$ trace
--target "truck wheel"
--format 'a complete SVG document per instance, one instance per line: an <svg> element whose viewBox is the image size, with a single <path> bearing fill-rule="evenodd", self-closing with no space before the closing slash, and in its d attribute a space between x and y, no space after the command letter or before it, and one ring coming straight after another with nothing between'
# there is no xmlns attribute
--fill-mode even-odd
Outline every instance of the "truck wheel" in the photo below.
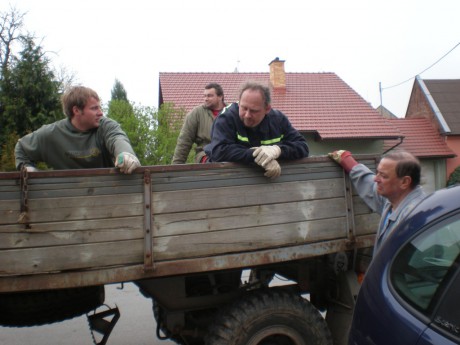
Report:
<svg viewBox="0 0 460 345"><path fill-rule="evenodd" d="M82 315L95 309L104 302L104 286L93 286L89 287L40 291L0 294L0 325L12 327L25 327L42 325L61 321Z"/></svg>
<svg viewBox="0 0 460 345"><path fill-rule="evenodd" d="M205 345L332 345L332 338L326 323L320 313L306 300L296 294L283 291L264 291L249 295L221 312L205 338Z"/></svg>

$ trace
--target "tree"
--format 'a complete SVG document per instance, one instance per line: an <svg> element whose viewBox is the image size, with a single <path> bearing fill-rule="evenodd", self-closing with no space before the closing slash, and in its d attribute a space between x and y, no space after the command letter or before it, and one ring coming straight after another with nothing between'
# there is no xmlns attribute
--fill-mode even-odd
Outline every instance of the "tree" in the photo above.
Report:
<svg viewBox="0 0 460 345"><path fill-rule="evenodd" d="M14 149L19 137L15 132L9 134L6 140L6 141L3 145L1 153L2 152L3 153L0 158L0 171L16 171L15 162Z"/></svg>
<svg viewBox="0 0 460 345"><path fill-rule="evenodd" d="M113 87L111 91L111 100L119 100L128 101L127 94L127 93L122 83L117 79L115 79L115 82Z"/></svg>
<svg viewBox="0 0 460 345"><path fill-rule="evenodd" d="M456 184L460 184L460 166L458 166L450 175L447 184L447 186L451 186Z"/></svg>
<svg viewBox="0 0 460 345"><path fill-rule="evenodd" d="M24 37L22 40L24 48L20 53L18 58L14 57L11 66L6 70L0 83L0 121L1 131L0 138L2 145L5 141L6 135L15 131L20 137L30 132L47 123L53 122L63 117L59 97L60 84L56 80L54 73L50 67L50 62L43 52L42 46L36 46L32 37Z"/></svg>
<svg viewBox="0 0 460 345"><path fill-rule="evenodd" d="M171 164L175 148L182 124L182 120L185 114L184 112L179 112L170 104L163 104L158 112L155 112L153 134L155 138L155 144L153 154L155 164L160 165L167 165Z"/></svg>
<svg viewBox="0 0 460 345"><path fill-rule="evenodd" d="M180 130L181 122L175 120L173 113L173 109L169 107L163 107L158 111L152 107L131 105L129 102L120 100L112 100L109 105L108 116L118 122L126 133L130 140L133 148L142 165L166 165L171 164L176 143Z"/></svg>
<svg viewBox="0 0 460 345"><path fill-rule="evenodd" d="M0 168L11 167L11 160L14 156L13 152L4 152L4 150L12 150L14 135L21 137L47 123L53 122L63 117L59 100L63 85L62 81L57 79L50 62L41 45L37 45L33 36L23 33L23 24L24 14L13 9L9 11L5 13L0 13L0 74L0 160L1 164ZM12 49L17 45L20 49L19 53L15 53L16 49Z"/></svg>
<svg viewBox="0 0 460 345"><path fill-rule="evenodd" d="M0 79L2 78L5 71L8 67L10 60L13 55L13 46L23 37L22 30L24 23L24 18L25 14L20 12L14 8L10 8L9 12L0 13Z"/></svg>

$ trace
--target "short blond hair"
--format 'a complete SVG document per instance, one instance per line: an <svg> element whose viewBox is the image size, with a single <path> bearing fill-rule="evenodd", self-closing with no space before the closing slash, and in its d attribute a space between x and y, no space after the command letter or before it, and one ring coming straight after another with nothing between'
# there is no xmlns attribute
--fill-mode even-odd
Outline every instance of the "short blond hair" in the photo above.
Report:
<svg viewBox="0 0 460 345"><path fill-rule="evenodd" d="M82 110L85 106L90 98L95 98L97 101L101 101L98 95L95 91L90 88L82 86L73 86L67 90L62 96L61 100L64 114L70 119L73 117L73 107L75 106Z"/></svg>

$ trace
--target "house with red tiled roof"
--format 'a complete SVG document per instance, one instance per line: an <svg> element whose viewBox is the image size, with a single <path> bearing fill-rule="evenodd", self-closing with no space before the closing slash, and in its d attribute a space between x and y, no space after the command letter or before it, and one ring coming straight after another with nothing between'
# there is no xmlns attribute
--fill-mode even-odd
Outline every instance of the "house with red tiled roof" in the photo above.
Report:
<svg viewBox="0 0 460 345"><path fill-rule="evenodd" d="M454 156L453 150L448 148L430 127L427 121L401 121L392 114L382 115L385 109L376 110L355 91L334 73L285 73L284 62L277 58L269 63L269 71L265 73L179 73L161 72L159 78L159 105L172 104L179 114L183 115L198 105L203 103L203 93L205 85L212 82L218 83L223 87L227 104L238 100L240 87L247 81L257 81L270 86L272 90L272 106L286 114L292 123L306 138L309 145L311 155L324 155L336 149L346 149L356 154L373 154L378 155L395 148L403 148L417 156L422 161L422 179L428 191L444 187L446 182L446 160Z"/></svg>
<svg viewBox="0 0 460 345"><path fill-rule="evenodd" d="M348 85L334 73L285 73L284 62L276 57L269 65L269 71L265 73L176 73L162 72L159 76L159 106L168 103L173 104L176 109L180 109L185 113L203 102L203 93L205 85L212 82L218 83L224 88L225 102L230 103L238 100L240 87L247 81L255 81L263 83L271 87L272 93L272 107L281 111L288 116L293 126L305 136L309 145L311 155L323 155L337 149L347 149L357 154L382 154L384 140L397 139L401 137L401 133L385 121L376 110Z"/></svg>
<svg viewBox="0 0 460 345"><path fill-rule="evenodd" d="M406 119L425 118L430 122L435 131L443 140L449 149L457 155L446 160L446 178L460 165L460 79L434 80L424 80L418 76L415 79L406 113Z"/></svg>
<svg viewBox="0 0 460 345"><path fill-rule="evenodd" d="M446 165L446 159L455 157L455 153L448 147L443 139L435 129L429 120L425 118L392 118L387 120L390 124L398 129L404 137L402 140L386 140L384 144L384 150L388 151L392 149L399 148L407 151L419 158L422 166L422 179L421 183L424 187L425 191L430 192L446 186L446 177L445 173Z"/></svg>

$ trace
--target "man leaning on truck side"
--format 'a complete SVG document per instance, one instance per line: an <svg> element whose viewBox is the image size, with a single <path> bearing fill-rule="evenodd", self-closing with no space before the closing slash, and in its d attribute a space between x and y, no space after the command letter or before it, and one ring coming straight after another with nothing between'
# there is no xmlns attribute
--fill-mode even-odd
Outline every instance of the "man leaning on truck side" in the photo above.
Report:
<svg viewBox="0 0 460 345"><path fill-rule="evenodd" d="M246 83L240 91L239 102L230 105L218 116L213 125L211 135L211 143L204 148L210 162L239 162L250 163L254 162L266 170L265 176L275 178L281 175L281 168L277 160L289 160L300 159L308 156L309 149L305 139L291 124L286 115L279 111L272 108L270 91L267 86L257 83Z"/></svg>
<svg viewBox="0 0 460 345"><path fill-rule="evenodd" d="M419 161L415 156L405 151L397 151L391 152L383 156L379 163L375 174L366 166L357 162L353 157L349 151L340 150L329 153L329 157L342 166L346 173L348 173L353 184L358 193L365 203L375 212L381 215L381 219L379 224L374 247L374 254L377 253L382 243L410 212L426 195L421 186L420 187L421 167Z"/></svg>
<svg viewBox="0 0 460 345"><path fill-rule="evenodd" d="M103 116L98 94L92 89L81 86L76 86L70 88L62 97L63 110L67 118L44 126L18 140L15 149L16 166L19 171L23 166L29 171L37 171L36 162L43 162L53 169L82 169L89 168L118 167L122 173L129 174L139 167L140 163L134 152L127 136L116 121Z"/></svg>

